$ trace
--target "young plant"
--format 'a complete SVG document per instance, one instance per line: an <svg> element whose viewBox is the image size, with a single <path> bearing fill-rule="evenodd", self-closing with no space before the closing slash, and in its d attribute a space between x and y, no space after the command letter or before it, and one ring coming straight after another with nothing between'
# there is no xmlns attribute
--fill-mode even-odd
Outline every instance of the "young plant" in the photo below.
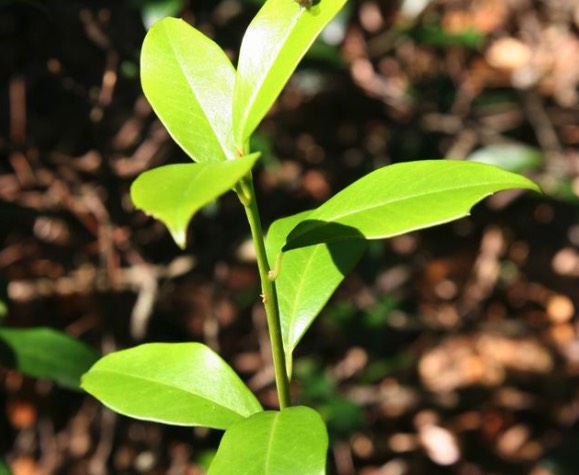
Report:
<svg viewBox="0 0 579 475"><path fill-rule="evenodd" d="M247 29L240 48L237 70L217 44L181 20L167 18L156 23L146 35L142 50L141 67L143 91L173 138L194 161L187 164L167 165L141 174L130 188L135 206L165 223L179 247L185 248L187 224L198 210L229 190L234 190L244 209L254 242L272 350L280 410L264 410L257 399L226 362L202 343L149 344L103 356L83 378L82 387L115 411L132 417L170 424L205 427L226 430L208 473L212 475L236 474L261 475L278 473L308 475L325 473L328 436L322 417L311 408L291 406L292 356L296 346L346 274L356 265L370 239L381 239L443 223L465 216L474 204L494 192L510 188L539 189L536 185L524 177L481 163L437 160L401 163L376 170L341 191L318 208L274 221L265 240L251 175L260 154L250 151L250 138L315 38L345 4L346 0L295 1L291 0L267 0Z"/></svg>

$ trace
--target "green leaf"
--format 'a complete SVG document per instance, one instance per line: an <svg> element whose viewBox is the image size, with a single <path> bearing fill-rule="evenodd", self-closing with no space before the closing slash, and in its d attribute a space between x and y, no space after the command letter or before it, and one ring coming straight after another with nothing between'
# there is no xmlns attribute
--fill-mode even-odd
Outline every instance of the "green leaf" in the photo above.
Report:
<svg viewBox="0 0 579 475"><path fill-rule="evenodd" d="M323 28L329 23L345 4L347 0L320 0L310 7L302 7L294 0L267 0L248 27L241 44L233 107L233 121L237 146L242 147L275 101L299 62Z"/></svg>
<svg viewBox="0 0 579 475"><path fill-rule="evenodd" d="M145 27L148 29L159 20L169 16L177 16L183 9L185 5L185 0L133 0L131 3L135 4L141 8L141 14Z"/></svg>
<svg viewBox="0 0 579 475"><path fill-rule="evenodd" d="M82 388L118 413L139 419L186 426L202 426L226 430L233 423L262 410L259 402L230 366L208 347L199 343L154 343L141 345L134 348L112 353L100 359L82 378Z"/></svg>
<svg viewBox="0 0 579 475"><path fill-rule="evenodd" d="M98 358L95 352L86 345L68 335L50 328L39 327L30 329L8 328L0 328L0 362L29 376L49 379L64 387L76 390L80 390L80 377Z"/></svg>
<svg viewBox="0 0 579 475"><path fill-rule="evenodd" d="M401 163L381 168L356 181L323 204L291 231L284 247L284 251L314 244L359 238L374 239L386 238L448 222L468 215L471 207L479 201L496 192L512 188L521 188L540 191L539 187L529 179L503 170L494 166L473 162L438 160L421 161Z"/></svg>
<svg viewBox="0 0 579 475"><path fill-rule="evenodd" d="M302 406L285 408L280 412L268 411L262 412L232 426L224 435L207 475L279 475L283 474L316 475L325 474L326 454L328 446L328 435L324 424L319 414L312 409Z"/></svg>
<svg viewBox="0 0 579 475"><path fill-rule="evenodd" d="M12 475L12 473L9 467L8 466L4 461L0 459L0 475Z"/></svg>
<svg viewBox="0 0 579 475"><path fill-rule="evenodd" d="M186 244L186 235L187 227L194 214L202 207L210 203L229 190L244 176L250 171L260 155L256 153L238 159L221 162L189 164L176 164L164 166L142 173L131 186L131 197L135 206L150 215L160 220L166 225L177 244L183 249Z"/></svg>
<svg viewBox="0 0 579 475"><path fill-rule="evenodd" d="M231 63L221 48L214 42L182 20L171 18L165 18L154 25L147 34L143 44L141 56L141 76L143 91L157 114L173 138L193 160L200 162L215 162L236 158L231 117L232 102L235 77L235 71Z"/></svg>
<svg viewBox="0 0 579 475"><path fill-rule="evenodd" d="M364 240L341 242L311 246L290 251L283 255L279 274L276 279L276 284L284 348L286 356L287 375L291 375L291 364L293 351L305 333L327 302L345 276L351 271L361 257L367 246ZM267 234L266 245L269 261L273 263L280 252L290 231L300 222L308 218L312 211L307 211L273 222Z"/></svg>
<svg viewBox="0 0 579 475"><path fill-rule="evenodd" d="M479 149L472 153L467 159L471 161L489 164L498 166L506 170L516 173L520 173L539 170L544 164L545 160L544 154L539 148L513 143L504 143L502 144L492 144Z"/></svg>
<svg viewBox="0 0 579 475"><path fill-rule="evenodd" d="M437 46L463 46L469 48L478 49L484 44L485 38L484 33L472 28L466 29L462 31L454 32L449 31L437 25L431 24L429 25L423 25L410 30L406 33L419 43Z"/></svg>

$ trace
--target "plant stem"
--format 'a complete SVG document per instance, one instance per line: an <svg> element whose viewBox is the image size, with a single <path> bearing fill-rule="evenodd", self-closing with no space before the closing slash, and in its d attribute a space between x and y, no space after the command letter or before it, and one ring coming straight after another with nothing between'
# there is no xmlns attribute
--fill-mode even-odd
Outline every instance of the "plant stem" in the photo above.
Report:
<svg viewBox="0 0 579 475"><path fill-rule="evenodd" d="M280 409L290 406L289 379L287 375L281 328L275 284L269 277L270 270L265 248L264 236L251 173L240 184L244 196L239 196L244 206L250 227L255 249L262 290L262 298L265 309L269 333Z"/></svg>

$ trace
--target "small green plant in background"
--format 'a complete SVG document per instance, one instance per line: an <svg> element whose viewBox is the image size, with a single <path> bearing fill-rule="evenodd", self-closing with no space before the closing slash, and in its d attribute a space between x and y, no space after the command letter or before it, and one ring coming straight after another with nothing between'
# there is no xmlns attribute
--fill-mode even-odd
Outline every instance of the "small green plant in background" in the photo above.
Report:
<svg viewBox="0 0 579 475"><path fill-rule="evenodd" d="M236 69L218 44L181 20L166 17L149 30L142 47L141 68L143 91L167 130L194 162L160 167L143 173L132 185L131 194L135 206L165 223L179 247L185 248L187 225L197 211L231 189L237 194L248 221L254 243L272 350L280 410L266 410L228 364L203 343L149 344L103 356L83 377L82 387L115 411L136 418L170 424L208 427L226 431L209 469L209 475L325 474L328 434L322 417L310 407L292 406L290 390L294 349L342 280L361 258L368 240L382 239L454 220L467 215L474 204L494 192L512 188L539 190L531 180L491 165L472 162L433 160L402 163L378 169L363 177L315 209L274 221L265 239L251 176L260 156L249 149L250 138L317 36L342 8L347 0L296 1L292 0L267 0L248 28L243 39Z"/></svg>
<svg viewBox="0 0 579 475"><path fill-rule="evenodd" d="M64 388L76 391L80 391L80 379L83 373L92 366L98 358L94 351L86 344L62 332L48 327L16 328L0 327L0 363L31 377L50 380Z"/></svg>
<svg viewBox="0 0 579 475"><path fill-rule="evenodd" d="M80 384L81 377L98 359L97 354L87 345L63 332L47 327L19 328L8 327L3 325L3 320L8 311L8 306L0 299L0 366L14 370L29 377L38 378L52 381L62 388L74 391L81 391ZM0 475L10 475L11 472L6 463L0 457Z"/></svg>

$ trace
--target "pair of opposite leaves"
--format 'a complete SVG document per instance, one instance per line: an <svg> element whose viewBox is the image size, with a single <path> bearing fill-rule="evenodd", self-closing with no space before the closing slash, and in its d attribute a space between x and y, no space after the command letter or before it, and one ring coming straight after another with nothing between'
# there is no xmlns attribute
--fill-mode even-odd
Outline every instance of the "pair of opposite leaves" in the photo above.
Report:
<svg viewBox="0 0 579 475"><path fill-rule="evenodd" d="M247 155L247 144L252 133L273 104L301 59L317 36L342 8L347 0L333 0L329 2L313 2L307 9L292 0L267 0L247 29L242 42L236 71L222 49L213 41L181 20L166 18L156 23L148 33L143 44L141 59L141 80L146 97L172 137L197 164L170 165L146 172L139 177L131 189L132 200L137 207L164 222L179 246L185 248L187 226L192 217L198 210L230 189L252 169L258 157L254 154Z"/></svg>

